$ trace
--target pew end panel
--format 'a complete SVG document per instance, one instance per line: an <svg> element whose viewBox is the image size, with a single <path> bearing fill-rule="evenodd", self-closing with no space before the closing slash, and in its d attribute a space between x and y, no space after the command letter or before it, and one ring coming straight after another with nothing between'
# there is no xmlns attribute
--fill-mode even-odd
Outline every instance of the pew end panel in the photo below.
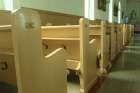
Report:
<svg viewBox="0 0 140 93"><path fill-rule="evenodd" d="M16 61L15 62L17 78L18 88L18 93L51 93L55 92L62 93L66 93L66 74L64 60L65 62L65 53L63 49L57 49L46 56L43 55L42 46L41 34L40 30L40 18L38 12L34 11L35 10L25 8L21 8L13 13L13 32L14 30L13 37L15 53L15 57ZM61 81L61 86L60 84Z"/></svg>
<svg viewBox="0 0 140 93"><path fill-rule="evenodd" d="M41 86L47 91L44 91L44 93L54 93L58 92L58 89L60 93L67 93L67 87L66 89L67 84L66 73L66 65L64 61L66 60L66 53L64 49L63 48L59 48L55 50L46 56L45 55L44 62L42 64L42 69L41 73L45 76L41 77L42 81L42 84L45 84ZM48 86L45 85L48 84ZM48 73L46 74L43 73ZM43 83L44 82L46 83Z"/></svg>
<svg viewBox="0 0 140 93"><path fill-rule="evenodd" d="M120 32L121 30L120 35L121 35L120 42L120 47L122 51L123 47L123 24L121 24L120 27Z"/></svg>
<svg viewBox="0 0 140 93"><path fill-rule="evenodd" d="M118 32L118 25L116 24L114 24L114 32L115 30L114 39L115 37L114 41L115 39L114 43L115 41L114 45L115 43L115 48L114 53L115 51L114 55L115 53L115 59L117 57L118 53L118 34L117 36Z"/></svg>
<svg viewBox="0 0 140 93"><path fill-rule="evenodd" d="M122 48L121 49L122 45L121 46L122 42L121 44L122 41L122 35L121 31L122 33L121 28L121 24L117 24L117 55L120 53Z"/></svg>
<svg viewBox="0 0 140 93"><path fill-rule="evenodd" d="M124 46L127 45L130 39L130 35L129 26L128 24L123 24L123 44Z"/></svg>
<svg viewBox="0 0 140 93"><path fill-rule="evenodd" d="M107 72L106 68L110 65L109 54L109 43L110 45L109 40L109 35L107 29L107 23L104 21L102 21L101 24L102 25L101 29L102 35L101 42L103 42L102 46L101 47L101 52L103 53L102 58L103 59L102 64L104 65L100 66L104 69L101 69L101 72L105 73L104 72L106 73Z"/></svg>
<svg viewBox="0 0 140 93"><path fill-rule="evenodd" d="M111 61L113 61L115 59L116 55L116 41L117 43L116 36L116 31L114 26L115 26L113 23L111 29L112 29L111 32Z"/></svg>
<svg viewBox="0 0 140 93"><path fill-rule="evenodd" d="M107 71L106 69L109 64L110 64L109 55L109 50L110 44L109 46L110 42L110 34L107 33L111 33L107 30L107 26L106 22L102 21L98 22L100 21L94 21L96 22L89 27L91 27L90 30L90 35L89 33L90 37L92 37L97 40L97 47L96 45L98 52L98 58L100 59L99 64L101 74L102 73L106 73Z"/></svg>
<svg viewBox="0 0 140 93"><path fill-rule="evenodd" d="M80 22L80 40L81 38L80 43L80 56L81 66L80 70L81 68L81 73L80 77L81 83L80 81L81 85L81 89L80 92L83 93L88 93L89 91L95 83L97 78L97 74L96 59L97 52L96 47L96 40L94 39L90 40L89 37L89 32L90 34L89 27L89 20L85 19L81 19ZM83 79L83 83L82 81L81 79Z"/></svg>
<svg viewBox="0 0 140 93"><path fill-rule="evenodd" d="M121 25L124 27L122 27L123 37L123 46L125 46L126 42L126 28L125 24Z"/></svg>
<svg viewBox="0 0 140 93"><path fill-rule="evenodd" d="M90 40L95 39L96 39L96 43L97 55L97 60L96 64L97 68L100 68L101 56L101 44L102 46L101 38L101 34L100 25L95 25L97 24L90 26L91 28L90 29L90 33L89 34Z"/></svg>
<svg viewBox="0 0 140 93"><path fill-rule="evenodd" d="M106 32L107 35L107 39L108 37L107 42L109 45L108 44L109 50L109 61L111 61L111 56L112 58L111 52L112 44L111 46L112 33L112 23L108 23L107 21L107 34Z"/></svg>
<svg viewBox="0 0 140 93"><path fill-rule="evenodd" d="M114 31L113 24L111 23L106 24L109 25L106 27L108 27L107 31L108 29L109 38L109 42L108 40L109 44L109 58L111 62L113 60L115 56L114 51L115 50L114 47L115 49L114 42L115 42L114 39Z"/></svg>

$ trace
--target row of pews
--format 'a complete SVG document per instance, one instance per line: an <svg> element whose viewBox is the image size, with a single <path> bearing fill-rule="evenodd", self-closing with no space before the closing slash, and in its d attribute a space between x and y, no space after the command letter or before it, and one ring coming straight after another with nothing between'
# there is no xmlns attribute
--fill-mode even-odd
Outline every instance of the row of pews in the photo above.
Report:
<svg viewBox="0 0 140 93"><path fill-rule="evenodd" d="M130 24L117 24L109 23L105 21L99 20L92 21L85 18L80 18L78 23L74 25L70 23L59 25L51 25L53 24L45 25L41 25L42 22L40 14L35 10L24 8L22 8L14 12L6 11L0 11L0 82L2 82L17 87L19 93L72 93L73 89L77 88L78 93L87 93L93 86L96 82L99 76L107 73L110 68L112 63L121 52L125 45L128 44L134 34L134 26Z"/></svg>

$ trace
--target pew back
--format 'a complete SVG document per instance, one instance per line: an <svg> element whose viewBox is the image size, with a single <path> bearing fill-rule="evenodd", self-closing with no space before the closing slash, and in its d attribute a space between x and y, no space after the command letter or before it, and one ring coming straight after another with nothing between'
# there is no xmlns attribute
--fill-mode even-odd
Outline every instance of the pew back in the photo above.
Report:
<svg viewBox="0 0 140 93"><path fill-rule="evenodd" d="M15 67L14 60L15 62L14 55L15 57L13 46L13 36L12 32L11 17L11 13L12 12L8 11L1 10L0 13L0 82L1 82L15 86L17 85L16 80L16 76Z"/></svg>
<svg viewBox="0 0 140 93"><path fill-rule="evenodd" d="M46 47L46 51L52 51L52 50L57 48L60 47L64 48L67 52L68 57L66 61L67 67L68 69L77 70L75 71L79 70L81 74L79 74L80 81L80 85L81 89L80 88L81 93L87 93L96 79L96 53L95 40L91 39L93 40L89 41L89 23L87 19L80 19L79 25L55 26L42 26L42 38L44 45L44 50ZM46 52L45 54L47 54Z"/></svg>
<svg viewBox="0 0 140 93"><path fill-rule="evenodd" d="M106 22L97 20L98 21L93 22L90 27L90 34L89 32L90 37L96 39L97 41L97 46L98 56L102 58L100 58L100 64L99 62L100 66L101 72L105 72L103 71L107 72L105 70L109 64L110 59L109 61L109 55L110 41L110 32L111 31L107 30L107 26Z"/></svg>
<svg viewBox="0 0 140 93"><path fill-rule="evenodd" d="M41 20L41 24L42 26L51 25L56 25L54 26L63 25L71 25L69 24L74 25L75 25L79 24L79 20L81 17L82 16L78 16L66 14L54 12L47 11L37 10L39 13Z"/></svg>

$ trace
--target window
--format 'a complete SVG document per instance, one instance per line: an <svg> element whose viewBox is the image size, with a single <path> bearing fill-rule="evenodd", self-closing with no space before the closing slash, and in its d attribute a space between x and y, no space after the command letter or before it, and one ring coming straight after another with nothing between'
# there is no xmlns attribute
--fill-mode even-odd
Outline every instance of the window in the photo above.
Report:
<svg viewBox="0 0 140 93"><path fill-rule="evenodd" d="M93 20L94 20L94 16L95 18L94 13L94 3L95 5L94 1L96 0L85 0L85 17L90 19Z"/></svg>
<svg viewBox="0 0 140 93"><path fill-rule="evenodd" d="M13 10L13 0L4 0L4 9L7 10Z"/></svg>
<svg viewBox="0 0 140 93"><path fill-rule="evenodd" d="M119 4L118 15L118 23L121 23L121 2L119 0Z"/></svg>
<svg viewBox="0 0 140 93"><path fill-rule="evenodd" d="M112 22L113 20L113 0L110 0L109 5L109 22Z"/></svg>

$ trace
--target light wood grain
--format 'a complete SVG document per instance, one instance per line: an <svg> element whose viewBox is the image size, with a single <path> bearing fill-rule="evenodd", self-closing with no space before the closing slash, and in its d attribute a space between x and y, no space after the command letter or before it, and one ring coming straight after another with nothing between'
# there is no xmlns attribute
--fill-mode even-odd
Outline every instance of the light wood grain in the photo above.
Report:
<svg viewBox="0 0 140 93"><path fill-rule="evenodd" d="M69 69L71 69L80 72L79 76L80 78L80 85L81 89L79 91L82 93L88 93L89 90L95 82L97 76L96 71L96 56L97 54L95 44L95 40L91 39L93 40L89 41L89 24L87 19L81 19L79 23L79 25L60 26L50 26L42 27L42 35L43 43L44 47L43 48L45 52L43 53L46 55L51 52L55 49L60 48L60 47L65 49L67 53L68 57L66 61L67 67Z"/></svg>
<svg viewBox="0 0 140 93"><path fill-rule="evenodd" d="M102 21L96 21L92 24L90 24L94 26L90 26L90 35L89 33L91 39L92 38L96 39L97 42L96 45L98 53L100 68L100 72L102 73L106 72L106 68L109 64L110 60L109 55L110 55L109 53L110 49L109 51L110 43L110 34L106 34L109 32L109 33L111 32L107 30L107 26L106 22Z"/></svg>
<svg viewBox="0 0 140 93"><path fill-rule="evenodd" d="M12 29L12 25L0 25L0 30L5 30Z"/></svg>
<svg viewBox="0 0 140 93"><path fill-rule="evenodd" d="M66 87L67 89L66 82L66 66L64 60L65 62L66 55L64 49L61 48L53 50L51 53L45 56L43 55L42 44L40 28L40 19L39 14L35 11L31 10L33 9L22 8L13 13L13 37L15 53L15 63L16 69L18 93L65 93L67 92ZM33 23L33 27L32 25Z"/></svg>
<svg viewBox="0 0 140 93"><path fill-rule="evenodd" d="M116 33L117 35L115 28L115 24L112 24L111 31L111 61L113 61L116 57L116 50L117 40Z"/></svg>
<svg viewBox="0 0 140 93"><path fill-rule="evenodd" d="M2 10L4 11L0 10L0 82L1 82L14 86L18 85L17 84L16 80L15 63L14 65L15 60L14 57L15 55L13 47L13 41L12 30L11 17L11 13L10 11ZM6 69L3 69L4 68Z"/></svg>
<svg viewBox="0 0 140 93"><path fill-rule="evenodd" d="M4 10L0 10L0 25L11 25L11 14L10 16L11 11Z"/></svg>

